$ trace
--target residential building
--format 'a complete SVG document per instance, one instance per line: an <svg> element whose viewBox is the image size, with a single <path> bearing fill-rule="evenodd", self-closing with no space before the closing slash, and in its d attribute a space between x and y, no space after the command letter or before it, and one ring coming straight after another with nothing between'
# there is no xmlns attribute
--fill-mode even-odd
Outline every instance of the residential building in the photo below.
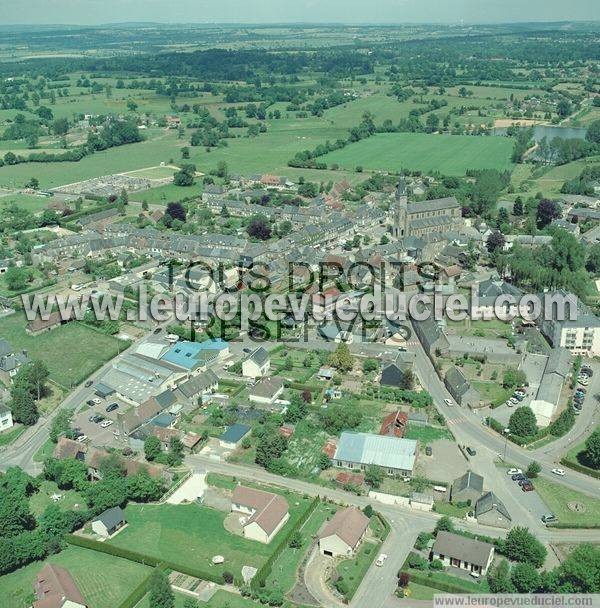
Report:
<svg viewBox="0 0 600 608"><path fill-rule="evenodd" d="M263 347L258 347L242 362L242 373L244 377L254 378L266 376L270 369L270 359L268 351Z"/></svg>
<svg viewBox="0 0 600 608"><path fill-rule="evenodd" d="M34 592L36 599L33 603L33 608L87 608L87 604L72 576L68 570L58 565L46 563L36 577L34 585Z"/></svg>
<svg viewBox="0 0 600 608"><path fill-rule="evenodd" d="M476 408L482 406L481 396L477 390L471 385L460 369L456 367L451 367L446 373L444 379L444 383L450 393L459 404L472 408Z"/></svg>
<svg viewBox="0 0 600 608"><path fill-rule="evenodd" d="M252 427L239 423L234 423L228 427L226 431L219 437L219 443L221 447L232 449L237 448L241 443L243 439L250 431Z"/></svg>
<svg viewBox="0 0 600 608"><path fill-rule="evenodd" d="M454 480L451 489L451 502L455 503L460 502L474 504L483 493L483 488L484 478L481 476L471 471L467 471L464 475Z"/></svg>
<svg viewBox="0 0 600 608"><path fill-rule="evenodd" d="M244 536L251 539L268 544L289 519L288 505L283 496L239 485L233 490L231 510L250 517L242 521Z"/></svg>
<svg viewBox="0 0 600 608"><path fill-rule="evenodd" d="M447 566L451 566L484 576L486 575L494 557L495 550L493 545L488 543L473 539L457 534L445 531L440 531L437 535L436 540L432 548L430 556L431 560L438 559Z"/></svg>
<svg viewBox="0 0 600 608"><path fill-rule="evenodd" d="M29 363L29 358L27 355L26 351L16 352L10 344L5 340L0 337L0 380L6 385L10 384L22 365Z"/></svg>
<svg viewBox="0 0 600 608"><path fill-rule="evenodd" d="M123 510L118 506L106 510L92 520L91 525L92 529L95 533L103 538L109 538L122 528L126 523Z"/></svg>
<svg viewBox="0 0 600 608"><path fill-rule="evenodd" d="M87 451L87 445L63 436L59 438L53 452L53 457L61 460L67 458L74 458L83 462Z"/></svg>
<svg viewBox="0 0 600 608"><path fill-rule="evenodd" d="M346 507L348 508L338 510L320 533L318 542L319 546L319 550L322 555L333 557L348 557L354 555L367 532L370 520L364 513L355 507Z"/></svg>
<svg viewBox="0 0 600 608"><path fill-rule="evenodd" d="M284 380L278 377L267 377L269 378L264 378L248 390L249 400L263 405L272 406L278 397L282 394L284 387Z"/></svg>
<svg viewBox="0 0 600 608"><path fill-rule="evenodd" d="M396 388L404 388L404 371L395 363L391 363L383 369L380 380L380 384L383 386L388 386Z"/></svg>
<svg viewBox="0 0 600 608"><path fill-rule="evenodd" d="M341 435L333 460L334 465L342 468L364 470L370 465L375 465L381 467L387 475L399 475L403 477L412 477L418 450L417 441L389 436L376 435L368 433L345 431Z"/></svg>
<svg viewBox="0 0 600 608"><path fill-rule="evenodd" d="M210 369L209 369L179 384L178 384L174 392L178 400L189 405L197 405L198 399L205 395L216 391L218 387L218 376Z"/></svg>
<svg viewBox="0 0 600 608"><path fill-rule="evenodd" d="M506 315L506 318L511 318L507 315L514 315L518 312L518 305L523 293L522 291L511 284L497 278L492 278L480 282L477 287L477 298L472 304L470 312L471 319L475 320L480 319L496 319L496 309L501 310Z"/></svg>
<svg viewBox="0 0 600 608"><path fill-rule="evenodd" d="M385 417L382 423L379 434L387 436L393 436L398 438L402 438L406 429L408 422L408 413L400 411L395 411Z"/></svg>
<svg viewBox="0 0 600 608"><path fill-rule="evenodd" d="M503 528L510 528L512 524L512 519L507 509L500 499L492 492L487 492L480 497L475 504L475 516L479 524Z"/></svg>
<svg viewBox="0 0 600 608"><path fill-rule="evenodd" d="M14 424L11 409L6 405L0 402L0 432L4 431L13 427Z"/></svg>

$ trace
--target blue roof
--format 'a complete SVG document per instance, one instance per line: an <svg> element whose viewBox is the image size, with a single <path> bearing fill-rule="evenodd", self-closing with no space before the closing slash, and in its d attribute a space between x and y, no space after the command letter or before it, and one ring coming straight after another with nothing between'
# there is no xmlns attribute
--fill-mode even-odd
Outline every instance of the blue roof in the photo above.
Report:
<svg viewBox="0 0 600 608"><path fill-rule="evenodd" d="M208 360L205 354L208 351L215 351L215 356L219 351L228 347L228 343L220 339L211 339L200 343L188 341L179 341L169 348L164 354L161 359L183 368L192 370L203 364Z"/></svg>
<svg viewBox="0 0 600 608"><path fill-rule="evenodd" d="M230 443L237 443L241 439L249 432L251 427L240 423L236 423L228 427L228 429L218 438L221 440Z"/></svg>
<svg viewBox="0 0 600 608"><path fill-rule="evenodd" d="M167 413L163 413L156 417L152 420L152 424L159 427L166 428L172 424L176 417L173 415Z"/></svg>

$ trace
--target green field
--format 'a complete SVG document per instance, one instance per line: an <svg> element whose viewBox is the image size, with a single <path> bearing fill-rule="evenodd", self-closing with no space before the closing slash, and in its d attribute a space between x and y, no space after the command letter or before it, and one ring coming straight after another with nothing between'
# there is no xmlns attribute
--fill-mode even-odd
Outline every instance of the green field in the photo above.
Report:
<svg viewBox="0 0 600 608"><path fill-rule="evenodd" d="M40 359L45 362L50 373L50 378L65 389L84 380L104 363L115 356L124 349L125 343L120 344L117 338L103 334L78 322L72 322L36 336L28 335L25 330L26 320L21 314L17 313L3 319L0 328L0 336L5 339L17 350L26 350L31 359Z"/></svg>
<svg viewBox="0 0 600 608"><path fill-rule="evenodd" d="M374 136L330 153L318 159L330 165L334 163L348 170L361 166L367 170L399 171L403 169L419 169L425 171L436 170L448 175L464 175L467 169L483 169L492 168L502 170L510 170L512 166L510 159L512 143L508 138L500 137L441 135L432 135L420 133L387 133Z"/></svg>
<svg viewBox="0 0 600 608"><path fill-rule="evenodd" d="M207 602L198 601L199 608L255 608L260 605L252 600L224 590L218 590L211 599ZM175 608L183 608L184 603L188 596L181 593L175 593ZM146 595L135 608L150 608L149 600L150 596Z"/></svg>
<svg viewBox="0 0 600 608"><path fill-rule="evenodd" d="M355 593L372 563L377 557L380 543L363 542L355 556L350 559L344 560L339 563L336 568L337 574L344 578L339 588L344 592L345 599L349 600L353 597Z"/></svg>
<svg viewBox="0 0 600 608"><path fill-rule="evenodd" d="M535 479L535 488L542 499L546 504L551 512L557 516L560 524L568 526L579 527L598 527L600 524L600 499L593 498L589 496L554 483L542 478ZM584 512L575 512L568 507L569 503L578 503L583 506Z"/></svg>
<svg viewBox="0 0 600 608"><path fill-rule="evenodd" d="M452 435L447 429L438 427L409 424L406 433L404 434L404 438L417 440L424 444L431 443L438 440L445 439L452 439Z"/></svg>
<svg viewBox="0 0 600 608"><path fill-rule="evenodd" d="M89 608L115 608L151 573L151 569L140 564L84 548L70 546L58 554L50 556L47 561L68 569L74 578ZM43 568L44 562L34 562L16 571L0 577L1 601L2 608L28 608L33 598L33 585L36 575Z"/></svg>

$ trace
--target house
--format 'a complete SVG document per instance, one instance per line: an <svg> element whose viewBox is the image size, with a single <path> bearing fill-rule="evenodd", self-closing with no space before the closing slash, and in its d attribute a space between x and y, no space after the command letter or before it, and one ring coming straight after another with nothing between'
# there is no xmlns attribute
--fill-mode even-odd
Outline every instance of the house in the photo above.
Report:
<svg viewBox="0 0 600 608"><path fill-rule="evenodd" d="M483 493L483 486L484 478L481 476L471 471L467 471L464 475L454 480L451 489L451 502L456 503L460 502L474 504Z"/></svg>
<svg viewBox="0 0 600 608"><path fill-rule="evenodd" d="M322 380L327 381L332 379L335 374L335 369L330 367L321 367L318 371L316 375L319 380Z"/></svg>
<svg viewBox="0 0 600 608"><path fill-rule="evenodd" d="M106 510L95 518L91 523L92 530L98 535L104 538L109 538L122 528L126 523L123 510L118 506Z"/></svg>
<svg viewBox="0 0 600 608"><path fill-rule="evenodd" d="M449 392L460 405L465 405L473 409L479 407L481 403L481 396L477 390L473 387L458 367L451 367L446 373L444 379L444 383Z"/></svg>
<svg viewBox="0 0 600 608"><path fill-rule="evenodd" d="M284 388L284 380L278 377L267 377L269 378L264 378L248 390L250 401L265 405L273 405L275 401L281 394Z"/></svg>
<svg viewBox="0 0 600 608"><path fill-rule="evenodd" d="M262 347L258 347L242 362L242 373L244 377L253 378L262 377L268 374L270 367L270 358L267 350Z"/></svg>
<svg viewBox="0 0 600 608"><path fill-rule="evenodd" d="M34 592L36 599L33 603L33 608L87 608L87 604L69 571L64 568L54 564L47 563L37 575L34 585Z"/></svg>
<svg viewBox="0 0 600 608"><path fill-rule="evenodd" d="M475 517L480 524L503 528L510 528L512 524L512 519L504 504L500 500L493 492L487 492L479 498L475 504Z"/></svg>
<svg viewBox="0 0 600 608"><path fill-rule="evenodd" d="M7 405L0 403L0 432L4 431L13 427L14 424L12 416L12 413L10 409Z"/></svg>
<svg viewBox="0 0 600 608"><path fill-rule="evenodd" d="M244 536L251 539L268 544L289 519L288 505L283 496L239 485L233 490L231 510L249 516L249 519L242 520Z"/></svg>
<svg viewBox="0 0 600 608"><path fill-rule="evenodd" d="M210 369L209 369L189 379L178 385L174 391L178 401L192 405L196 405L199 398L206 394L216 391L218 387L218 376Z"/></svg>
<svg viewBox="0 0 600 608"><path fill-rule="evenodd" d="M344 556L345 557L351 556L355 553L366 534L370 520L364 513L355 507L350 507L338 510L322 531L318 541L320 554L332 557Z"/></svg>
<svg viewBox="0 0 600 608"><path fill-rule="evenodd" d="M424 349L430 358L447 353L449 348L448 340L442 329L435 320L432 311L425 320L421 321L413 319L411 320L415 332Z"/></svg>
<svg viewBox="0 0 600 608"><path fill-rule="evenodd" d="M509 317L508 315L515 315L518 311L518 304L523 294L522 291L509 283L495 278L491 278L480 282L477 287L477 296L473 301L471 308L471 319L495 318L495 308L499 306L501 311Z"/></svg>
<svg viewBox="0 0 600 608"><path fill-rule="evenodd" d="M245 424L235 423L230 426L227 429L219 438L219 442L220 446L225 448L234 449L238 447L245 436L250 432L251 428Z"/></svg>
<svg viewBox="0 0 600 608"><path fill-rule="evenodd" d="M38 317L28 322L26 326L26 332L31 335L39 335L39 334L53 329L68 321L68 319L62 319L59 311L49 313L47 319L45 319Z"/></svg>
<svg viewBox="0 0 600 608"><path fill-rule="evenodd" d="M380 380L380 384L383 386L390 386L396 388L405 388L404 379L404 373L402 369L395 363L391 363L383 369Z"/></svg>
<svg viewBox="0 0 600 608"><path fill-rule="evenodd" d="M400 411L395 411L386 416L383 421L379 433L380 435L393 436L400 438L402 438L406 429L408 422L408 413Z"/></svg>
<svg viewBox="0 0 600 608"><path fill-rule="evenodd" d="M87 446L84 444L63 436L64 437L60 437L54 449L53 454L54 458L61 460L67 458L74 458L82 461L85 459L85 455L87 451Z"/></svg>
<svg viewBox="0 0 600 608"><path fill-rule="evenodd" d="M370 465L380 466L388 475L397 475L410 478L413 472L417 455L417 441L394 437L346 431L341 435L333 460L334 465L342 468L364 470Z"/></svg>
<svg viewBox="0 0 600 608"><path fill-rule="evenodd" d="M493 560L495 551L494 546L488 543L445 531L440 531L432 548L430 556L431 560L439 559L444 565L455 567L485 576Z"/></svg>
<svg viewBox="0 0 600 608"><path fill-rule="evenodd" d="M10 384L20 368L29 362L29 358L27 355L26 351L16 352L6 340L0 338L0 380L6 385Z"/></svg>

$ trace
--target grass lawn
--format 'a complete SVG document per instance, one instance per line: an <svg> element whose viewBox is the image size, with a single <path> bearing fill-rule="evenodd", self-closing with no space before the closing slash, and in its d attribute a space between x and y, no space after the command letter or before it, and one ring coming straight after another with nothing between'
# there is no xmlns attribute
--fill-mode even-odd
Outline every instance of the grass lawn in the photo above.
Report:
<svg viewBox="0 0 600 608"><path fill-rule="evenodd" d="M431 583L431 587L435 590L435 582L450 584L458 586L461 588L461 593L488 593L489 589L487 581L485 578L479 579L480 582L471 581L466 579L451 575L444 572L432 571L421 571L408 568L406 571L417 577L425 576ZM438 593L445 593L441 591L435 591ZM420 580L419 584L422 584Z"/></svg>
<svg viewBox="0 0 600 608"><path fill-rule="evenodd" d="M586 442L584 441L574 446L567 452L565 456L565 460L586 468L585 472L589 471L589 475L599 472L587 466L584 456L584 454L586 447Z"/></svg>
<svg viewBox="0 0 600 608"><path fill-rule="evenodd" d="M488 401L494 406L502 404L509 398L512 393L512 391L501 386L498 382L488 381L478 381L476 380L472 382L473 387L479 392L484 401Z"/></svg>
<svg viewBox="0 0 600 608"><path fill-rule="evenodd" d="M103 364L119 353L119 339L103 334L78 322L72 322L36 336L28 335L25 330L26 319L18 313L2 319L1 335L16 349L27 351L30 358L43 360L47 365L51 379L61 386L68 389L73 385L80 383ZM121 343L121 352L125 347L125 343Z"/></svg>
<svg viewBox="0 0 600 608"><path fill-rule="evenodd" d="M343 580L340 588L344 591L345 596L349 601L354 595L374 559L377 557L380 543L363 542L356 555L351 559L341 561L336 568L338 575L342 576Z"/></svg>
<svg viewBox="0 0 600 608"><path fill-rule="evenodd" d="M409 424L404 437L408 439L412 439L420 441L425 444L433 442L442 439L453 439L451 433L445 428L429 426L424 426Z"/></svg>
<svg viewBox="0 0 600 608"><path fill-rule="evenodd" d="M17 424L17 425L9 430L4 432L0 433L0 446L3 446L11 444L26 430L26 426Z"/></svg>
<svg viewBox="0 0 600 608"><path fill-rule="evenodd" d="M410 582L408 586L408 592L407 596L414 600L432 600L435 594L439 594L441 592L434 588L419 584Z"/></svg>
<svg viewBox="0 0 600 608"><path fill-rule="evenodd" d="M7 196L0 197L0 207L15 204L20 208L35 213L41 211L46 208L53 199L43 196L31 195L16 193L18 194L11 194Z"/></svg>
<svg viewBox="0 0 600 608"><path fill-rule="evenodd" d="M70 546L60 553L49 557L47 561L68 569L74 578L89 608L115 608L127 597L129 593L151 573L150 568L137 563L87 549ZM16 571L0 577L1 602L2 608L25 608L31 605L33 583L37 574L43 567L43 562L34 562Z"/></svg>
<svg viewBox="0 0 600 608"><path fill-rule="evenodd" d="M42 514L45 509L52 504L56 504L62 509L74 509L76 504L81 508L85 508L86 504L83 496L74 490L60 490L55 482L46 480L41 483L39 491L32 495L29 502L31 510L36 517ZM56 493L64 497L56 503L54 503L51 496Z"/></svg>
<svg viewBox="0 0 600 608"><path fill-rule="evenodd" d="M549 508L558 518L560 524L575 527L596 527L600 525L600 499L596 499L554 483L542 478L535 479L535 486L540 496ZM571 510L567 505L574 502L579 503L585 508L585 512L576 512Z"/></svg>
<svg viewBox="0 0 600 608"><path fill-rule="evenodd" d="M222 590L218 590L212 598L207 602L198 601L199 608L256 608L258 604L250 599L244 598L239 595ZM180 593L175 593L175 608L183 608L185 600L189 597ZM149 595L146 595L135 608L149 608Z"/></svg>
<svg viewBox="0 0 600 608"><path fill-rule="evenodd" d="M457 518L462 520L470 509L470 507L460 507L452 504L448 502L439 501L434 503L434 511L439 514Z"/></svg>
<svg viewBox="0 0 600 608"><path fill-rule="evenodd" d="M328 154L320 159L330 165L334 162L348 170L360 165L369 170L380 170L397 171L401 169L420 169L424 171L436 170L448 175L464 175L467 169L480 169L493 168L501 170L513 168L510 159L512 144L509 138L499 137L435 135L419 133L387 133L374 136Z"/></svg>
<svg viewBox="0 0 600 608"><path fill-rule="evenodd" d="M277 586L282 589L284 593L288 592L294 587L296 580L296 574L301 561L311 546L311 540L317 533L327 518L331 516L336 509L330 505L324 503L320 503L301 529L301 533L303 541L302 547L298 549L288 548L280 554L280 556L274 562L271 573L266 582L266 587Z"/></svg>
<svg viewBox="0 0 600 608"><path fill-rule="evenodd" d="M49 439L47 439L37 452L33 456L33 462L43 462L47 458L51 456L54 450L55 444Z"/></svg>

